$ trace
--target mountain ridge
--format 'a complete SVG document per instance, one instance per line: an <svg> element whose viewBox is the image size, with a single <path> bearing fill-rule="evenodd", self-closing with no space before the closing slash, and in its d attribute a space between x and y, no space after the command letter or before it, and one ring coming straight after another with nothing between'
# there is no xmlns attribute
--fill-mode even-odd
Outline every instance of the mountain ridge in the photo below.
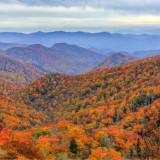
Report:
<svg viewBox="0 0 160 160"><path fill-rule="evenodd" d="M101 61L91 68L88 69L84 72L87 73L101 68L105 68L112 67L122 65L132 61L138 60L139 59L130 55L128 55L121 53L114 53L112 54L104 59L104 60Z"/></svg>
<svg viewBox="0 0 160 160"><path fill-rule="evenodd" d="M81 47L74 45L65 44L65 46L63 49L64 44L63 43L59 43L59 44L54 45L50 48L44 46L40 44L33 44L26 47L15 47L7 49L3 54L8 56L12 58L35 66L35 67L39 67L41 70L51 72L58 72L68 74L78 74L82 72L87 68L90 67L98 62L104 58L105 56L100 54Z"/></svg>
<svg viewBox="0 0 160 160"><path fill-rule="evenodd" d="M75 44L82 47L87 48L93 48L93 47L97 49L109 48L116 51L126 52L130 52L148 50L154 50L159 49L160 43L160 35L156 35L142 34L141 35L129 34L111 33L105 32L96 33L82 32L71 32L57 31L55 32L38 32L25 34L21 33L9 32L5 33L1 32L0 35L0 41L7 43L14 43L27 44L27 45L39 43L45 46L50 47L54 44L58 43L62 43Z"/></svg>

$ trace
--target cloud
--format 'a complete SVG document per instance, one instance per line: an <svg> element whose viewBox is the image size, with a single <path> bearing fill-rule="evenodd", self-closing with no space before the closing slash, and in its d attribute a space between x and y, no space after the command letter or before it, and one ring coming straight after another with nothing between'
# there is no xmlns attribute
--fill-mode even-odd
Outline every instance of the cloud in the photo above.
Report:
<svg viewBox="0 0 160 160"><path fill-rule="evenodd" d="M160 4L160 0L0 0L0 30L11 28L25 28L26 31L28 27L29 28L33 28L39 30L57 28L70 28L78 30L83 30L83 28L99 28L104 31L110 28L118 28L143 26L160 26L160 10L159 8Z"/></svg>
<svg viewBox="0 0 160 160"><path fill-rule="evenodd" d="M66 7L86 7L86 6L94 8L102 8L106 10L114 10L115 12L119 11L123 12L136 13L153 14L160 13L159 7L160 5L160 1L158 0L1 0L1 3L13 3L31 6L50 6L55 7L59 6Z"/></svg>
<svg viewBox="0 0 160 160"><path fill-rule="evenodd" d="M14 18L14 19L23 17L24 18L29 17L27 18L38 17L36 18L43 17L50 17L61 18L59 17L66 18L97 18L97 17L101 18L103 14L103 18L105 18L106 16L104 16L104 10L102 9L98 9L89 7L85 7L84 9L76 7L70 7L69 9L65 7L61 6L56 7L54 6L25 6L18 4L9 4L11 5L5 4L1 4L0 7L0 18L3 19L11 17ZM107 14L107 16L108 18L109 16L109 14Z"/></svg>

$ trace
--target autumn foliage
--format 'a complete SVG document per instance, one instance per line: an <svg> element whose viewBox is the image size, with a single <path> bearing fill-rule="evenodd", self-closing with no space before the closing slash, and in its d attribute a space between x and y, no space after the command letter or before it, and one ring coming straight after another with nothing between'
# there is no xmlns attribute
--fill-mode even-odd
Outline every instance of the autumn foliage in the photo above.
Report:
<svg viewBox="0 0 160 160"><path fill-rule="evenodd" d="M19 89L3 84L3 89L0 88L1 93L0 100L0 155L1 159L21 159L25 158L32 159L77 159L100 160L113 159L117 160L122 159L158 159L160 156L160 70L160 56L153 57L129 63L121 66L98 70L87 74L82 75L70 76L58 74L48 74L25 87Z"/></svg>

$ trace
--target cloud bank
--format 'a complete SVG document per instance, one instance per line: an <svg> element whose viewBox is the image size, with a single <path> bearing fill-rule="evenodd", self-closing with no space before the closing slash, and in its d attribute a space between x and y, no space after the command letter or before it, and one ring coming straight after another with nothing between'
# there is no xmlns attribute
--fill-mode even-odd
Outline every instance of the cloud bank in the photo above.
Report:
<svg viewBox="0 0 160 160"><path fill-rule="evenodd" d="M68 7L85 7L87 6L95 8L102 8L108 10L123 11L134 12L134 13L138 12L143 13L155 13L160 13L159 6L160 8L160 1L158 0L1 0L1 3L10 4L19 4L31 6L50 6L55 7L59 6Z"/></svg>
<svg viewBox="0 0 160 160"><path fill-rule="evenodd" d="M36 30L36 28L42 30L48 30L55 29L59 28L64 30L69 28L77 30L80 30L84 28L93 28L96 32L96 28L100 31L105 29L108 30L112 29L137 28L158 28L160 25L160 0L98 0L0 0L0 31L10 28L10 29L15 30L15 28L23 30L24 28L30 30Z"/></svg>

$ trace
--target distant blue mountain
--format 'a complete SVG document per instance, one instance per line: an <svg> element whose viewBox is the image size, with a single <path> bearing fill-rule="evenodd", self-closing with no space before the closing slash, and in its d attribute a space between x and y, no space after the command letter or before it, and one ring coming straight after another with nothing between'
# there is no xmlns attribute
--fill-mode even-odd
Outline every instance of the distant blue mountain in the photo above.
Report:
<svg viewBox="0 0 160 160"><path fill-rule="evenodd" d="M0 33L0 42L12 43L23 44L29 44L27 45L34 44L41 44L50 47L54 44L59 43L64 43L73 44L86 48L105 49L109 49L121 52L130 52L139 51L156 50L160 49L160 35L150 35L144 34L140 35L128 34L122 34L116 33L112 34L107 32L96 33L80 32L65 32L61 31L51 32L39 32L41 31L33 33L27 34L12 32L6 32Z"/></svg>
<svg viewBox="0 0 160 160"><path fill-rule="evenodd" d="M151 50L147 51L138 51L131 53L130 54L137 57L142 58L150 57L158 55L160 55L160 50Z"/></svg>
<svg viewBox="0 0 160 160"><path fill-rule="evenodd" d="M12 47L23 47L27 45L22 44L8 43L1 43L0 41L0 50L5 50Z"/></svg>
<svg viewBox="0 0 160 160"><path fill-rule="evenodd" d="M146 34L155 35L160 35L160 29L152 29L148 30L115 30L114 32L120 33L123 34L140 34L138 35L142 34Z"/></svg>

